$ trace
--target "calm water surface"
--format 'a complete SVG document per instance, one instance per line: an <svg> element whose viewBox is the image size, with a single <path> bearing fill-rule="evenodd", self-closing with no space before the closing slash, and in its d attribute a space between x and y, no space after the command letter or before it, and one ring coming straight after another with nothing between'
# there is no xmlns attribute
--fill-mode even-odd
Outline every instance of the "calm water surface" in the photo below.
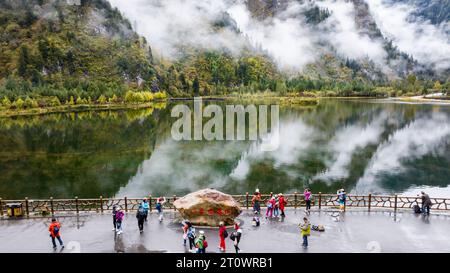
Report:
<svg viewBox="0 0 450 273"><path fill-rule="evenodd" d="M4 199L22 198L26 196L33 198L59 198L111 196L140 197L146 195L182 195L201 188L213 187L232 194L241 194L259 187L262 192L288 192L301 191L306 187L311 187L314 192L333 192L342 187L354 193L415 194L424 187L435 196L450 196L450 105L433 105L403 104L384 101L323 100L316 108L280 107L280 148L272 152L262 152L257 143L250 141L189 141L175 142L170 135L171 125L176 119L169 116L174 103L154 109L106 112L71 113L29 117L0 119L0 197Z"/></svg>

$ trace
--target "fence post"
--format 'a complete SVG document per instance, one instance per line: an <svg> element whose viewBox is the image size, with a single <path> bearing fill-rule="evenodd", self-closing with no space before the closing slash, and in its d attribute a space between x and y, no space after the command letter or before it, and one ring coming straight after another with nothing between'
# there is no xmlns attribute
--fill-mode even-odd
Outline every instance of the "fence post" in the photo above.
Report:
<svg viewBox="0 0 450 273"><path fill-rule="evenodd" d="M296 195L299 193L295 192L294 195L294 208L297 209L298 196Z"/></svg>
<svg viewBox="0 0 450 273"><path fill-rule="evenodd" d="M76 212L78 215L79 213L78 198L78 197L77 195L75 198Z"/></svg>
<svg viewBox="0 0 450 273"><path fill-rule="evenodd" d="M104 197L100 196L100 209L101 213L105 212L103 210L103 198Z"/></svg>
<svg viewBox="0 0 450 273"><path fill-rule="evenodd" d="M318 204L319 202L318 206L319 204L319 211L321 209L321 205L322 201L321 203L322 199L322 194L323 193L319 192L319 199Z"/></svg>
<svg viewBox="0 0 450 273"><path fill-rule="evenodd" d="M128 201L127 197L124 197L125 207L125 212L128 212L128 208L127 199Z"/></svg>
<svg viewBox="0 0 450 273"><path fill-rule="evenodd" d="M152 210L152 196L150 193L149 198L149 212L153 211Z"/></svg>
<svg viewBox="0 0 450 273"><path fill-rule="evenodd" d="M250 193L246 192L246 208L248 211L249 207L249 194Z"/></svg>
<svg viewBox="0 0 450 273"><path fill-rule="evenodd" d="M29 214L29 204L28 197L25 197L25 209L26 215L28 218Z"/></svg>
<svg viewBox="0 0 450 273"><path fill-rule="evenodd" d="M173 201L174 203L177 199L177 196L175 195L173 195ZM176 210L175 205L173 205L173 208L175 212Z"/></svg>
<svg viewBox="0 0 450 273"><path fill-rule="evenodd" d="M371 209L371 205L372 195L373 194L369 193L368 200L368 211L372 210Z"/></svg>
<svg viewBox="0 0 450 273"><path fill-rule="evenodd" d="M3 211L2 198L0 198L0 216L3 216Z"/></svg>
<svg viewBox="0 0 450 273"><path fill-rule="evenodd" d="M51 211L52 216L54 216L54 210L53 197L50 197L50 201Z"/></svg>
<svg viewBox="0 0 450 273"><path fill-rule="evenodd" d="M395 211L397 211L397 204L398 196L396 193L395 198L394 212Z"/></svg>

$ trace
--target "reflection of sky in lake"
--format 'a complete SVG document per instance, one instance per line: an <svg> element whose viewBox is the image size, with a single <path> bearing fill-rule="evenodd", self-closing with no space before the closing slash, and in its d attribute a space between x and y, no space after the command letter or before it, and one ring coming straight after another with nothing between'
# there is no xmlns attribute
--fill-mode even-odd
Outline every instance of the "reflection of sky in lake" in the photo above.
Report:
<svg viewBox="0 0 450 273"><path fill-rule="evenodd" d="M428 154L444 155L449 152L443 149L445 142L449 143L450 131L450 121L447 115L440 113L430 113L432 114L420 117L404 127L396 131L384 142L379 145L376 151L364 173L363 177L360 178L356 186L356 191L382 191L377 183L380 175L386 174L391 175L400 174L408 170L404 167L402 161L418 159Z"/></svg>
<svg viewBox="0 0 450 273"><path fill-rule="evenodd" d="M131 178L128 184L120 189L118 196L138 196L150 193L159 194L180 194L206 187L214 187L232 193L252 192L256 186L264 192L283 192L302 191L304 187L309 186L315 191L334 192L337 187L344 187L355 193L389 193L400 192L425 185L443 187L449 184L450 169L449 162L450 115L448 106L377 104L358 102L323 102L317 109L309 111L285 111L280 114L280 148L272 152L264 152L259 149L257 144L249 142L177 142L167 139L157 146L149 159L143 162L135 176Z"/></svg>

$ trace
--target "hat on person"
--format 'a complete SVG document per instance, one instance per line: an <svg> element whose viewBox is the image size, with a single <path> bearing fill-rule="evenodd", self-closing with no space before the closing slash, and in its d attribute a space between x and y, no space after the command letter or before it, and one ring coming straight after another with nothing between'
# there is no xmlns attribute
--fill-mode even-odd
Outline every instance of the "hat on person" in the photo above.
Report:
<svg viewBox="0 0 450 273"><path fill-rule="evenodd" d="M257 193L259 193L259 189L258 188L254 191Z"/></svg>
<svg viewBox="0 0 450 273"><path fill-rule="evenodd" d="M198 232L200 233L198 234L204 235L204 231L202 230Z"/></svg>

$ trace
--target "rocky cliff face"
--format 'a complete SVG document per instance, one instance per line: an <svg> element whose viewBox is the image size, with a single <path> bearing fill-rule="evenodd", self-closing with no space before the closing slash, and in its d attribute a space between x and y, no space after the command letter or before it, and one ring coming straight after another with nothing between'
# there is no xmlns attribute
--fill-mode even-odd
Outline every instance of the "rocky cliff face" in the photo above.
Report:
<svg viewBox="0 0 450 273"><path fill-rule="evenodd" d="M358 35L369 38L372 42L380 44L385 55L383 67L374 65L375 60L369 58L365 59L349 59L358 68L365 67L360 72L360 76L373 80L381 80L403 78L412 73L424 78L431 78L437 76L446 79L449 74L449 69L436 69L436 65L418 61L414 55L398 48L393 37L386 36L381 30L371 11L367 0L343 0L336 3L351 3L354 9L353 20L357 28ZM291 15L301 19L309 25L317 33L322 32L328 28L323 26L329 17L333 15L333 10L328 8L331 1L307 0L247 0L246 5L255 18L262 20L277 16L293 4L299 4L308 7L302 12ZM426 20L436 25L448 24L450 16L450 1L420 0L387 0L382 3L387 5L406 4L413 10L409 16L408 21ZM315 72L306 76L314 77L331 77L321 67L327 66L322 61L324 56L334 56L335 62L346 63L346 57L336 52L334 46L322 38L319 43L315 44L317 50L322 52L322 57L307 67ZM338 75L344 71L337 71Z"/></svg>

